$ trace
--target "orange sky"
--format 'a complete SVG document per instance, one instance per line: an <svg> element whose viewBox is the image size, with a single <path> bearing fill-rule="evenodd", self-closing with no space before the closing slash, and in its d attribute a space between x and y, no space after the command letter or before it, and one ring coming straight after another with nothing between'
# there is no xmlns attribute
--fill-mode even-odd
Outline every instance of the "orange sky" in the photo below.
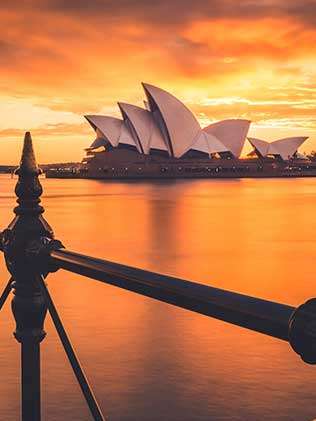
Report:
<svg viewBox="0 0 316 421"><path fill-rule="evenodd" d="M131 102L141 106L144 96L139 82L143 81L157 85L173 93L193 111L203 126L215 120L230 117L243 117L253 120L250 134L271 140L288 135L310 135L302 151L316 150L316 68L315 64L316 26L316 0L209 0L179 0L152 2L145 0L37 0L2 0L0 8L0 80L1 84L0 111L0 164L17 163L24 130L31 130L40 162L74 161L83 158L83 148L89 146L95 135L82 116L86 113L100 113L120 116L115 101Z"/></svg>

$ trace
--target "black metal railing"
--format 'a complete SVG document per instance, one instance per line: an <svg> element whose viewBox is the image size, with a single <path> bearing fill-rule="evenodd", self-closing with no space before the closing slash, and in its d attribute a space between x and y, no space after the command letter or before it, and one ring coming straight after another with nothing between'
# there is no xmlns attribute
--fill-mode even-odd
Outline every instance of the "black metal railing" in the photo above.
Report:
<svg viewBox="0 0 316 421"><path fill-rule="evenodd" d="M38 178L40 171L36 163L30 133L26 133L20 166L16 172L19 178L15 189L18 205L14 210L16 217L0 235L0 248L4 253L6 264L11 276L0 298L0 310L11 290L14 290L12 309L16 324L15 337L21 345L21 421L37 421L41 420L40 389L40 342L45 338L44 321L48 310L94 420L105 420L78 359L45 283L45 279L50 272L62 269L131 291L148 297L268 335L289 342L292 348L307 363L316 364L316 299L311 299L297 308L204 285L87 256L65 249L61 242L55 239L51 228L42 216L44 210L40 203L42 188Z"/></svg>

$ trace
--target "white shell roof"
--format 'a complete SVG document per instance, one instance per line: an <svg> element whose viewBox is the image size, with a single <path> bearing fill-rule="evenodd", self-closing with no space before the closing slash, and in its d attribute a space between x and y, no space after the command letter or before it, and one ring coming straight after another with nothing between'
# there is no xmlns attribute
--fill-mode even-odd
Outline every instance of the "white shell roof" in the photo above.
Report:
<svg viewBox="0 0 316 421"><path fill-rule="evenodd" d="M122 103L118 103L122 113L123 117L128 119L133 128L137 138L135 142L139 142L144 154L148 154L150 149L150 144L152 128L153 124L154 124L152 116L150 112L140 107L130 104Z"/></svg>
<svg viewBox="0 0 316 421"><path fill-rule="evenodd" d="M169 152L162 134L159 128L155 122L153 118L152 113L150 113L150 114L152 121L150 145L150 149L154 149Z"/></svg>
<svg viewBox="0 0 316 421"><path fill-rule="evenodd" d="M201 130L201 131L198 135L191 148L191 149L209 154L210 154L209 143L207 139L208 136L207 133L206 133Z"/></svg>
<svg viewBox="0 0 316 421"><path fill-rule="evenodd" d="M191 148L191 149L203 152L210 154L219 152L223 152L228 151L227 147L222 144L216 137L202 130L201 130Z"/></svg>
<svg viewBox="0 0 316 421"><path fill-rule="evenodd" d="M205 131L209 134L213 135L224 144L231 153L237 158L239 157L243 148L244 144L249 128L251 122L249 120L241 119L227 119L211 124L203 129Z"/></svg>
<svg viewBox="0 0 316 421"><path fill-rule="evenodd" d="M273 155L280 155L282 159L286 160L293 156L297 150L304 142L308 137L289 137L287 138L280 139L270 143L266 141L260 139L254 138L248 138L249 141L255 149L257 149L262 156Z"/></svg>
<svg viewBox="0 0 316 421"><path fill-rule="evenodd" d="M209 144L210 152L211 153L226 152L230 150L215 136L211 134L207 133L207 139Z"/></svg>
<svg viewBox="0 0 316 421"><path fill-rule="evenodd" d="M192 112L179 100L169 93L153 85L142 83L145 90L151 110L152 112L156 111L152 108L156 107L160 115L161 123L165 125L166 131L165 135L168 149L173 152L174 157L180 157L190 149L197 135L199 134L200 128L199 124Z"/></svg>
<svg viewBox="0 0 316 421"><path fill-rule="evenodd" d="M106 146L107 142L107 141L104 137L100 136L98 136L93 142L90 146L89 149L94 149L98 148L102 146Z"/></svg>
<svg viewBox="0 0 316 421"><path fill-rule="evenodd" d="M121 132L121 128L123 121L120 119L112 117L99 115L86 115L85 117L96 132L96 128L103 134L104 138L108 140L114 147L118 145L119 141L119 137Z"/></svg>
<svg viewBox="0 0 316 421"><path fill-rule="evenodd" d="M140 143L143 153L148 154L150 151L150 149L156 149L160 150L167 151L167 147L166 146L161 132L155 122L153 116L151 112L140 107L130 104L122 103L118 103L124 117L128 119L133 128L134 132L138 138L134 140L136 143Z"/></svg>
<svg viewBox="0 0 316 421"><path fill-rule="evenodd" d="M280 139L278 140L273 142L272 144L279 152L279 153L283 159L287 159L292 156L297 150L304 142L304 141L308 139L308 137L289 137L287 138Z"/></svg>
<svg viewBox="0 0 316 421"><path fill-rule="evenodd" d="M248 137L248 139L250 143L254 148L258 150L258 151L262 156L266 156L268 153L269 147L269 143L263 140L255 138L252 138Z"/></svg>
<svg viewBox="0 0 316 421"><path fill-rule="evenodd" d="M98 115L92 116L85 116L85 117L96 132L97 134L97 139L91 144L90 148L96 148L100 146L106 145L107 140L113 147L117 147L120 144L126 144L136 146L137 150L141 152L139 145L135 143L132 135L123 120L114 117Z"/></svg>
<svg viewBox="0 0 316 421"><path fill-rule="evenodd" d="M122 121L121 131L119 139L119 144L124 144L131 145L135 147L136 146L137 149L140 153L139 146L136 144L135 143L135 141L130 131L124 122Z"/></svg>

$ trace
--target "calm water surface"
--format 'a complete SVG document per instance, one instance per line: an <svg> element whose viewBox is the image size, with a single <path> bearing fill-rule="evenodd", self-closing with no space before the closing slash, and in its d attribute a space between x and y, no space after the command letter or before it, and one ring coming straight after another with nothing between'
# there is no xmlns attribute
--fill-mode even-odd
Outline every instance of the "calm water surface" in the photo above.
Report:
<svg viewBox="0 0 316 421"><path fill-rule="evenodd" d="M43 180L45 216L67 248L119 262L194 280L219 287L293 305L297 305L316 295L315 263L316 253L316 179L279 180L183 181L148 183L129 183L82 180L52 180ZM49 277L48 283L58 308L101 405L110 420L129 421L261 420L310 421L316 418L316 368L303 364L286 343L218 321L180 309L75 275L60 271ZM42 346L43 388L43 412L47 420L90 420L89 414L49 319L46 320L47 337ZM8 302L0 314L0 374L0 420L11 421L18 419L19 407L19 348L12 336L14 325ZM4 228L12 218L14 180L0 176L0 223ZM1 288L6 283L8 276L1 256Z"/></svg>

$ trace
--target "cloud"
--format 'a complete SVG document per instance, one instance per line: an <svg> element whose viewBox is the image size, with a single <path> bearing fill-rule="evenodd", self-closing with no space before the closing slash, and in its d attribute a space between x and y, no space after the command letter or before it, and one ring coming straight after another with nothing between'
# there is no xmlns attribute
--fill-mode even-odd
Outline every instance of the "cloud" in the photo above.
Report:
<svg viewBox="0 0 316 421"><path fill-rule="evenodd" d="M227 18L249 20L267 17L282 17L287 16L311 25L315 25L315 0L303 0L299 2L291 0L241 0L237 2L233 0L197 0L193 3L189 0L162 0L158 2L152 2L145 0L92 0L88 1L82 0L29 0L22 3L18 0L3 1L1 6L3 11L20 10L26 12L30 10L38 9L43 13L47 12L69 16L76 18L84 16L87 21L101 19L105 22L118 20L125 21L149 22L150 24L167 25L183 24L197 20L205 19L212 20Z"/></svg>
<svg viewBox="0 0 316 421"><path fill-rule="evenodd" d="M67 137L67 130L49 125L63 124L82 135L81 116L86 113L106 113L117 115L116 100L142 105L143 95L139 82L147 81L167 89L189 104L193 111L207 120L230 116L244 116L254 120L292 118L309 119L314 111L316 76L314 61L314 46L316 42L315 1L269 0L195 0L180 0L152 2L147 0L73 0L9 1L3 0L0 10L0 91L0 109L7 110L8 102L16 103L16 108L5 113L0 128L14 130L32 127L41 135ZM213 101L215 105L206 102Z"/></svg>
<svg viewBox="0 0 316 421"><path fill-rule="evenodd" d="M38 8L38 2L30 1L23 3L13 0L1 8L0 21L4 42L0 45L2 72L7 81L27 79L27 84L19 83L15 90L18 95L23 88L28 94L36 88L47 95L54 90L68 90L75 99L75 91L82 93L84 89L101 90L103 86L119 79L123 87L131 79L130 68L147 79L158 75L170 80L170 75L184 77L200 76L212 71L215 77L225 74L234 74L247 65L242 60L252 60L254 66L258 60L282 60L304 55L312 54L311 47L316 41L313 29L306 29L302 20L305 10L309 10L310 2L305 0L296 13L291 2L271 1L196 0L193 6L189 0L152 2L144 1L61 1L43 0Z"/></svg>
<svg viewBox="0 0 316 421"><path fill-rule="evenodd" d="M39 138L42 137L46 138L51 136L56 137L74 136L74 133L79 133L82 135L91 135L91 130L84 124L71 124L61 123L59 124L48 124L32 129L32 136ZM0 137L8 139L9 138L15 138L22 139L25 133L25 129L9 128L7 129L0 130Z"/></svg>

